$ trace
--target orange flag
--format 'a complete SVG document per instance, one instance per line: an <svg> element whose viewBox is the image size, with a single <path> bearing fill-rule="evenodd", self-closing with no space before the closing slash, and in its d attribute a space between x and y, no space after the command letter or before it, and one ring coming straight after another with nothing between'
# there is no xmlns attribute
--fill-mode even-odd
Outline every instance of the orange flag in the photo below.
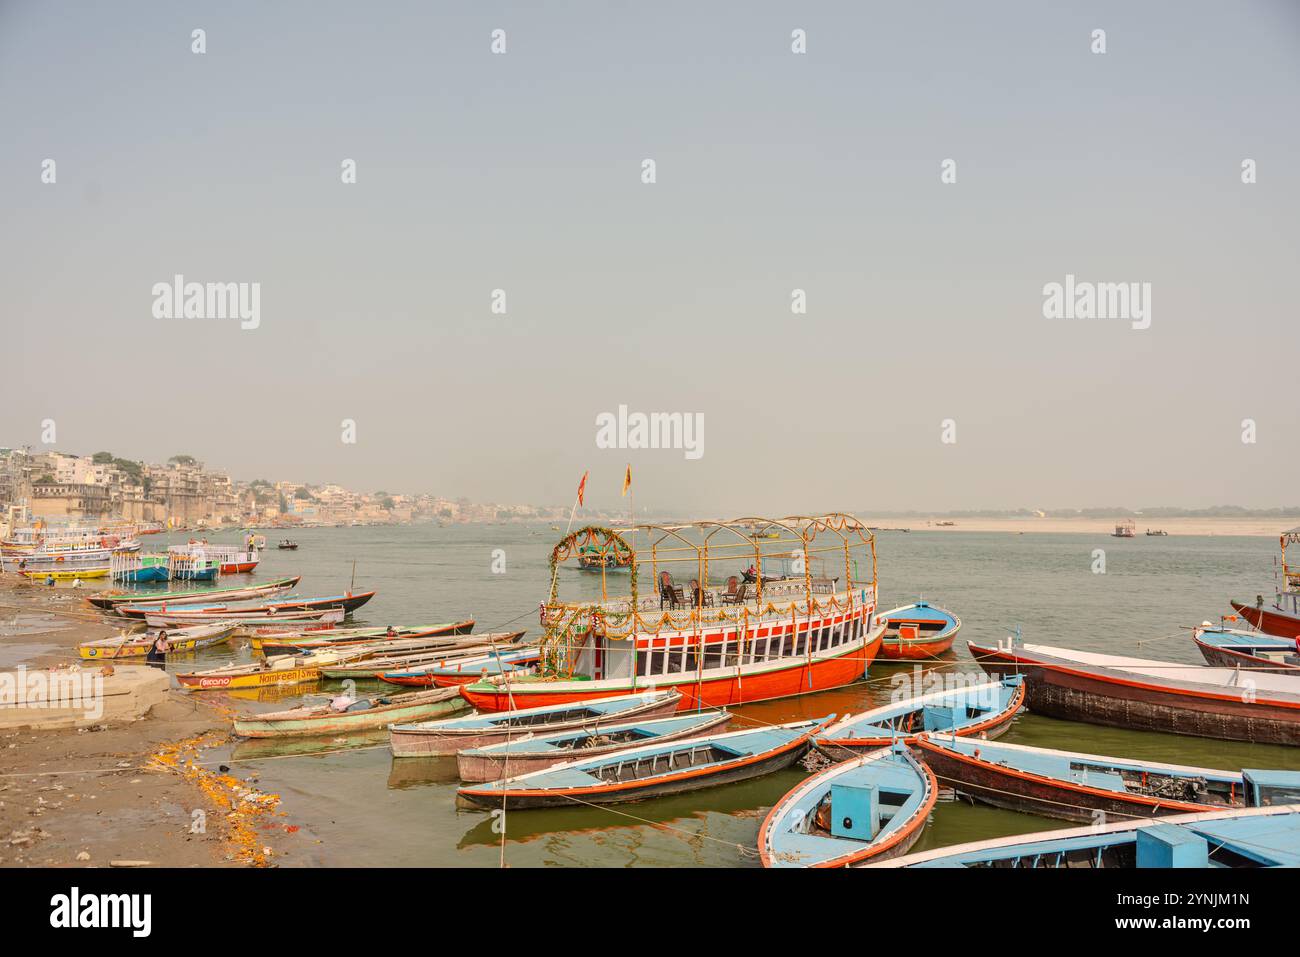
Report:
<svg viewBox="0 0 1300 957"><path fill-rule="evenodd" d="M630 467L630 462L626 468L622 489L622 496L626 496L631 485L632 479Z"/></svg>
<svg viewBox="0 0 1300 957"><path fill-rule="evenodd" d="M577 494L577 500L579 506L583 505L586 484L589 473L587 470L582 477L579 484Z"/></svg>

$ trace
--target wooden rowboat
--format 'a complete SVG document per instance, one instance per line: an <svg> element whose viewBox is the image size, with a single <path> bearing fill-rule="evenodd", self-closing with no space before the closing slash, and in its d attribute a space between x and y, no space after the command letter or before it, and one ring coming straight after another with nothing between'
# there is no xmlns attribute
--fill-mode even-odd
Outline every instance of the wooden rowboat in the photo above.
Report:
<svg viewBox="0 0 1300 957"><path fill-rule="evenodd" d="M379 680L384 673L417 668L426 665L453 661L463 658L480 655L484 649L492 646L459 639L429 651L414 650L398 652L383 644L376 655L359 662L347 663L321 669L323 677L334 679L368 679Z"/></svg>
<svg viewBox="0 0 1300 957"><path fill-rule="evenodd" d="M878 618L885 626L879 657L889 660L912 660L933 658L950 651L954 640L961 627L961 621L956 615L922 600L913 604L879 613Z"/></svg>
<svg viewBox="0 0 1300 957"><path fill-rule="evenodd" d="M390 742L395 757L422 756L454 753L462 749L487 746L531 733L537 734L579 729L594 731L605 725L622 724L634 719L645 719L673 714L680 702L680 694L674 691L660 691L609 698L573 705L549 706L515 711L480 714L448 720L394 725L390 727Z"/></svg>
<svg viewBox="0 0 1300 957"><path fill-rule="evenodd" d="M234 733L242 737L261 738L335 734L360 730L382 728L396 721L425 720L467 709L468 705L455 689L437 689L387 696L373 696L356 701L347 710L337 711L329 704L302 707L235 719L233 727Z"/></svg>
<svg viewBox="0 0 1300 957"><path fill-rule="evenodd" d="M147 657L157 638L157 634L146 633L120 636L81 643L77 648L81 658L91 660L137 659ZM231 624L219 622L213 624L187 629L181 629L169 632L167 636L171 654L187 653L227 641L236 628Z"/></svg>
<svg viewBox="0 0 1300 957"><path fill-rule="evenodd" d="M374 597L375 591L354 594L350 592L344 594L312 599L304 599L285 596L283 601L273 601L258 605L233 605L226 602L207 604L191 604L186 614L206 614L211 616L248 615L264 614L269 615L308 612L319 610L342 609L347 616ZM167 611L168 603L151 603L119 605L116 610L122 616L140 618L149 614Z"/></svg>
<svg viewBox="0 0 1300 957"><path fill-rule="evenodd" d="M480 806L499 807L504 801L510 809L617 803L686 792L757 777L790 766L805 752L813 737L833 716L645 746L587 760L579 759L525 775L460 787L457 800Z"/></svg>
<svg viewBox="0 0 1300 957"><path fill-rule="evenodd" d="M520 738L482 747L457 751L457 765L460 779L467 782L486 782L537 771L579 758L587 759L647 745L698 736L727 723L732 717L728 711L685 712L658 719L541 735L527 734Z"/></svg>
<svg viewBox="0 0 1300 957"><path fill-rule="evenodd" d="M1027 682L1027 705L1032 711L1059 718L1127 728L1262 743L1300 745L1300 679L1293 675L1193 665L1010 642L990 647L968 643L971 653L989 674L1024 674Z"/></svg>
<svg viewBox="0 0 1300 957"><path fill-rule="evenodd" d="M320 630L312 631L293 636L279 635L265 636L255 641L254 648L273 653L323 647L337 647L342 645L383 640L434 639L442 638L447 639L471 632L474 624L473 618L464 621L398 629L393 629L391 634L387 628ZM494 641L512 641L523 636L524 631L477 636L485 645Z"/></svg>
<svg viewBox="0 0 1300 957"><path fill-rule="evenodd" d="M956 689L930 692L843 718L818 736L817 745L832 754L846 758L857 752L885 747L898 740L909 742L924 732L954 732L962 736L996 737L1006 730L1026 699L1024 683L1020 676L1009 676L999 680L983 681Z"/></svg>
<svg viewBox="0 0 1300 957"><path fill-rule="evenodd" d="M842 867L868 860L879 860L904 854L919 837L937 800L938 786L933 772L914 758L905 744L899 743L832 766L808 778L781 798L768 814L760 829L758 847L764 867Z"/></svg>
<svg viewBox="0 0 1300 957"><path fill-rule="evenodd" d="M878 863L868 862L866 867L1023 868L1179 868L1300 866L1300 803L1270 807L1227 810L1173 816L1156 820L1135 820L1006 837L940 848Z"/></svg>
<svg viewBox="0 0 1300 957"><path fill-rule="evenodd" d="M489 677L509 672L531 670L541 657L540 646L527 646L493 650L483 655L458 658L441 663L423 665L408 669L384 672L380 676L381 680L395 684L410 686L432 686L447 687L465 685Z"/></svg>
<svg viewBox="0 0 1300 957"><path fill-rule="evenodd" d="M211 622L230 622L239 624L242 630L253 631L282 629L287 624L303 624L311 621L323 624L342 621L344 612L340 609L288 613L283 615L253 614L231 614L218 616L202 614L196 615L180 612L150 613L145 616L145 623L152 628L189 627Z"/></svg>
<svg viewBox="0 0 1300 957"><path fill-rule="evenodd" d="M145 605L156 606L161 604L178 605L202 604L265 597L290 590L300 582L300 575L252 586L224 589L187 590L156 593L138 592L103 592L85 599L91 604L102 609L111 610L128 605Z"/></svg>
<svg viewBox="0 0 1300 957"><path fill-rule="evenodd" d="M335 663L347 657L340 652L322 652L297 656L277 656L264 661L246 664L233 664L203 671L175 674L176 679L185 690L196 691L270 687L312 682L320 679L321 666Z"/></svg>
<svg viewBox="0 0 1300 957"><path fill-rule="evenodd" d="M1297 652L1297 640L1232 629L1211 627L1207 624L1193 631L1193 640L1206 662L1212 666L1281 672L1300 672L1300 656Z"/></svg>
<svg viewBox="0 0 1300 957"><path fill-rule="evenodd" d="M994 806L1069 820L1091 822L1103 815L1144 817L1227 808L1300 802L1300 772L1264 770L1227 771L928 734L917 741L915 746L943 784L968 797Z"/></svg>

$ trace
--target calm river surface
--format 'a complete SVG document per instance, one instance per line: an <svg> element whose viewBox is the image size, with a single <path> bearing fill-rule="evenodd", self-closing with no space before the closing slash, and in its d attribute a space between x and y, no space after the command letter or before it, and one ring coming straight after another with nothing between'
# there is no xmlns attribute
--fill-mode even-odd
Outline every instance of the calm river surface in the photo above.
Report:
<svg viewBox="0 0 1300 957"><path fill-rule="evenodd" d="M877 533L882 610L925 596L963 618L956 657L941 667L979 671L965 650L965 639L994 642L1020 626L1026 641L1200 663L1185 627L1231 611L1227 599L1272 589L1272 537L1145 537L1123 540L1102 536L919 531ZM276 744L250 742L205 753L205 759L228 761L236 773L281 796L286 822L302 828L283 843L290 852L285 865L497 866L503 843L488 812L456 809L455 758L393 760L382 732L355 748L310 754L293 753L332 747L330 740ZM475 616L479 633L510 625L537 633L537 608L548 587L548 552L559 536L549 526L485 526L306 529L291 533L301 546L297 552L269 550L254 576L231 576L224 584L301 574L300 595L331 595L348 589L355 560L356 590L377 589L379 595L358 612L357 624L415 624ZM611 808L528 810L508 814L504 857L511 866L758 866L754 848L759 823L769 807L804 775L792 770L750 782ZM1261 767L1300 770L1300 750L1078 725L1026 713L1004 736L1006 741L1223 768ZM915 850L1066 825L1049 819L952 802L940 803ZM738 712L767 722L856 711L888 700L890 677L908 669L875 663L868 682L811 696L748 706ZM218 694L217 699L243 711L289 707L330 690L331 684L263 692L267 698ZM191 670L249 657L249 652L224 649L177 660L169 669ZM592 577L571 569L561 571L561 597L591 588ZM1092 574L1093 549L1105 549L1106 574ZM146 540L149 551L186 538L175 534ZM493 574L493 550L504 550L506 571ZM215 533L211 542L236 543L238 533ZM273 547L279 533L265 532Z"/></svg>

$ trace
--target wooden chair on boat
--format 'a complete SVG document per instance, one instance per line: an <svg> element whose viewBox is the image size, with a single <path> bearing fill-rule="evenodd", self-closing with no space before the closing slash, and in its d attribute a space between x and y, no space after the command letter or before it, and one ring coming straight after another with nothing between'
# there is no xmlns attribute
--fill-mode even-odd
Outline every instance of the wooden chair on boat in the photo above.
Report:
<svg viewBox="0 0 1300 957"><path fill-rule="evenodd" d="M714 602L712 593L705 589L701 589L698 579L691 579L690 584L692 595L692 602L695 607L713 606Z"/></svg>
<svg viewBox="0 0 1300 957"><path fill-rule="evenodd" d="M740 603L737 597L739 593L740 585L738 576L733 575L728 578L726 582L725 589L722 593L721 597L723 605L734 604Z"/></svg>
<svg viewBox="0 0 1300 957"><path fill-rule="evenodd" d="M674 583L671 575L667 570L660 574L660 603L661 611L666 601L670 609L674 609L685 606L685 600L682 588Z"/></svg>

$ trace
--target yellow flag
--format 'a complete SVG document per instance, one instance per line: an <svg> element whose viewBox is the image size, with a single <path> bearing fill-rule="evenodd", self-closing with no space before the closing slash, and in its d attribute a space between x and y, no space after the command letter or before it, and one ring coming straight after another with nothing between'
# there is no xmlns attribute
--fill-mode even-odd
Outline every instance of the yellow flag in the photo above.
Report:
<svg viewBox="0 0 1300 957"><path fill-rule="evenodd" d="M632 479L630 466L630 462L626 468L622 489L622 496L626 496L631 485Z"/></svg>

